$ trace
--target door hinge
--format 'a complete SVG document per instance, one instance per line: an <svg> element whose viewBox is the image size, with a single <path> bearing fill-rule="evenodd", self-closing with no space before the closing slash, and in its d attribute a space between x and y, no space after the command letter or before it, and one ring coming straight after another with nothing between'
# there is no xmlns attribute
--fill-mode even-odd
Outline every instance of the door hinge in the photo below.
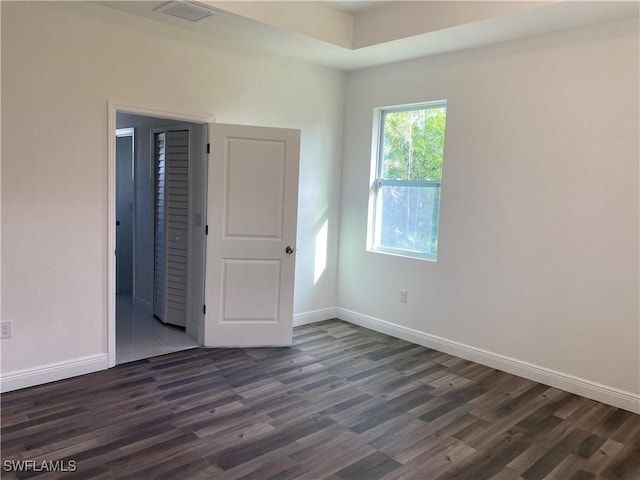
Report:
<svg viewBox="0 0 640 480"><path fill-rule="evenodd" d="M208 235L208 225L206 225L205 228L205 235Z"/></svg>
<svg viewBox="0 0 640 480"><path fill-rule="evenodd" d="M206 305L203 305L203 314L207 315L206 314Z"/></svg>
<svg viewBox="0 0 640 480"><path fill-rule="evenodd" d="M207 154L211 153L210 152L210 143L207 143Z"/></svg>

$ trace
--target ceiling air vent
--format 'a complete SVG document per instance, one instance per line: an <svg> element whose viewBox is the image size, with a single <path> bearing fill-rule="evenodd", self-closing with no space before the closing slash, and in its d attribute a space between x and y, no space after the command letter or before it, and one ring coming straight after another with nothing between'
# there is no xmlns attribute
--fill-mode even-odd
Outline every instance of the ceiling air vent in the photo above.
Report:
<svg viewBox="0 0 640 480"><path fill-rule="evenodd" d="M156 11L182 19L192 22L196 22L215 14L222 13L218 10L194 3L186 1L172 1L156 9Z"/></svg>

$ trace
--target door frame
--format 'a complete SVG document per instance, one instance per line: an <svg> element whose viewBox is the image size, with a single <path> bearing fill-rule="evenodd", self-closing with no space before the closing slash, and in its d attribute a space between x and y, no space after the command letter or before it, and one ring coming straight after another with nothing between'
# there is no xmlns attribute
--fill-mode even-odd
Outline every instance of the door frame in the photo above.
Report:
<svg viewBox="0 0 640 480"><path fill-rule="evenodd" d="M117 186L116 167L116 113L124 113L202 124L206 124L208 137L211 138L212 125L215 120L213 115L168 111L140 106L108 101L107 136L107 168L108 172L107 193L107 247L106 251L107 259L107 308L106 315L108 368L116 366L116 258L115 254L116 244L116 190Z"/></svg>

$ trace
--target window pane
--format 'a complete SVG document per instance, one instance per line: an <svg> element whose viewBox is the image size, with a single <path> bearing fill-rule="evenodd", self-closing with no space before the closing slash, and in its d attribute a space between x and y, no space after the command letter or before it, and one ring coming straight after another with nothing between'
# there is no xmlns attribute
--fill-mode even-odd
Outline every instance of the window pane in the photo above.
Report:
<svg viewBox="0 0 640 480"><path fill-rule="evenodd" d="M433 108L417 109L401 111L384 112L382 156L382 164L381 173L383 179L416 180L441 180L442 175L443 152L445 131L446 107L441 106Z"/></svg>
<svg viewBox="0 0 640 480"><path fill-rule="evenodd" d="M418 252L435 257L437 250L438 218L440 195L440 186L390 186L384 185L379 188L378 202L378 219L376 227L377 247L391 248Z"/></svg>

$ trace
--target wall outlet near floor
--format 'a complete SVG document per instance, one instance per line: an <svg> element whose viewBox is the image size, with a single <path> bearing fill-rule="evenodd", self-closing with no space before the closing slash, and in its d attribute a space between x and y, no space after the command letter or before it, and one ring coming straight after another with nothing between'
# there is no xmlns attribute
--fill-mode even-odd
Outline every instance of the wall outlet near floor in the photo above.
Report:
<svg viewBox="0 0 640 480"><path fill-rule="evenodd" d="M403 303L407 303L407 293L409 293L405 290L400 290L399 299L400 302Z"/></svg>
<svg viewBox="0 0 640 480"><path fill-rule="evenodd" d="M0 338L9 338L12 336L11 331L11 322L0 322Z"/></svg>

